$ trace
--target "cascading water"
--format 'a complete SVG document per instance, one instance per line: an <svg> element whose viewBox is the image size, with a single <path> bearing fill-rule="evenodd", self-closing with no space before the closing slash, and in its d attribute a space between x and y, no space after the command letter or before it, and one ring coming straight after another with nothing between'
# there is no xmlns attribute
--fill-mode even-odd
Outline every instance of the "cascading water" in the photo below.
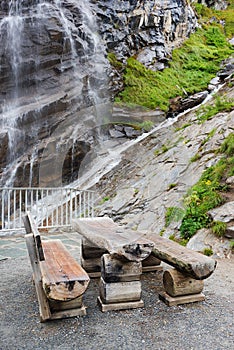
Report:
<svg viewBox="0 0 234 350"><path fill-rule="evenodd" d="M44 1L40 0L28 1L13 0L5 1L0 1L0 121L0 141L3 146L0 150L4 156L0 162L0 186L14 185L23 186L38 184L38 177L33 172L40 167L38 157L43 158L47 164L66 148L75 143L77 139L86 140L92 137L87 133L90 125L102 124L98 119L103 111L94 106L108 100L107 93L108 86L105 71L108 65L105 55L105 49L97 33L97 27L95 19L88 1L77 0L65 1L58 0ZM39 145L38 140L45 140ZM45 156L48 152L52 154Z"/></svg>

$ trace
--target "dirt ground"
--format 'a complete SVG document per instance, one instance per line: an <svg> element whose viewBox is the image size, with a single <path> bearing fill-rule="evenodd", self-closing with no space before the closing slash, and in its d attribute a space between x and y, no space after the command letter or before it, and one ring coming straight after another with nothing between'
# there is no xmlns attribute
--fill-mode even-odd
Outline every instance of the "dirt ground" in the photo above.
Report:
<svg viewBox="0 0 234 350"><path fill-rule="evenodd" d="M38 305L32 280L31 268L27 258L19 258L0 261L1 280L0 289L0 350L22 349L47 350L51 349L108 350L138 350L142 349L159 350L185 350L189 349L200 350L210 349L215 350L234 349L234 256L230 259L218 260L217 268L213 275L205 281L204 293L207 299L203 302L195 303L175 307L168 307L158 299L158 292L162 290L162 274L150 273L144 274L142 278L142 298L146 304L144 308L134 310L114 311L103 313L99 310L96 301L98 294L98 279L92 280L85 296L85 303L87 310L87 316L40 323L38 315Z"/></svg>

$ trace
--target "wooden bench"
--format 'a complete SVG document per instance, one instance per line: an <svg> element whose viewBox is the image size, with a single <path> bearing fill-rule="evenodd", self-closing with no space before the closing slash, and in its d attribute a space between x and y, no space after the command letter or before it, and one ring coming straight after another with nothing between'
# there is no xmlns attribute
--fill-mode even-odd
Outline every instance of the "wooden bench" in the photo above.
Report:
<svg viewBox="0 0 234 350"><path fill-rule="evenodd" d="M97 217L88 219L84 218L73 220L73 228L83 236L87 240L104 251L106 251L110 254L110 258L103 258L101 264L101 285L103 286L100 290L100 296L103 300L103 288L113 293L118 293L119 285L115 286L109 283L106 271L111 272L113 281L121 280L123 274L127 273L126 279L133 274L133 270L137 271L135 275L139 274L139 270L135 263L124 267L123 261L142 262L149 257L153 252L154 257L174 267L164 272L163 281L165 291L159 295L160 299L164 301L169 306L204 300L205 298L202 292L204 284L203 280L209 277L215 269L216 265L216 260L182 246L177 243L159 236L126 229L122 226L118 226L112 219L105 217ZM113 261L113 256L122 262L122 264ZM130 281L125 287L128 288ZM137 289L135 285L133 288Z"/></svg>
<svg viewBox="0 0 234 350"><path fill-rule="evenodd" d="M52 240L42 241L34 221L29 212L24 218L24 224L26 231L25 237L30 261L32 267L34 280L39 306L40 318L41 322L54 319L59 319L69 317L86 315L86 309L83 304L82 297L88 286L90 279L88 275L85 271L71 255L60 240Z"/></svg>

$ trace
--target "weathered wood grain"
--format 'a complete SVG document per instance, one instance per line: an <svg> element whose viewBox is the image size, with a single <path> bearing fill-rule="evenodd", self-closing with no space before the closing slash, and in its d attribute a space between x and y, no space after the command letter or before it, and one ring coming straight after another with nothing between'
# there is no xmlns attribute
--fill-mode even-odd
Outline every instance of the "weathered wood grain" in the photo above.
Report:
<svg viewBox="0 0 234 350"><path fill-rule="evenodd" d="M149 256L151 252L154 245L151 241L143 237L143 233L128 229L119 226L115 223L110 218L102 217L98 217L94 218L88 218L74 219L72 222L73 229L80 233L84 237L95 245L102 249L107 250L110 254L115 255L121 256L131 261L136 261L138 262L143 260Z"/></svg>
<svg viewBox="0 0 234 350"><path fill-rule="evenodd" d="M86 290L88 286L90 279L88 275L80 265L76 261L70 254L60 240L50 240L48 241L42 241L42 245L44 253L45 261L40 261L40 266L42 277L43 288L45 292L48 299L60 301L66 301L74 299L82 295Z"/></svg>
<svg viewBox="0 0 234 350"><path fill-rule="evenodd" d="M102 255L106 253L107 253L107 251L106 249L102 249L95 245L91 242L83 238L82 239L82 246L81 244L82 257L85 259L92 259L101 258Z"/></svg>
<svg viewBox="0 0 234 350"><path fill-rule="evenodd" d="M157 258L151 253L147 258L142 261L142 267L155 266L159 265L161 264L161 260Z"/></svg>
<svg viewBox="0 0 234 350"><path fill-rule="evenodd" d="M165 238L158 236L160 235L146 234L146 238L154 242L154 246L153 251L155 256L161 260L173 266L178 270L189 275L194 278L200 280L204 279L210 276L214 271L216 267L216 261L213 259L202 254L182 246L175 242Z"/></svg>
<svg viewBox="0 0 234 350"><path fill-rule="evenodd" d="M166 292L172 297L184 295L197 294L201 293L204 287L204 281L202 280L198 280L194 279L189 276L183 274L175 269L169 269L171 270L166 270L163 275L163 284Z"/></svg>
<svg viewBox="0 0 234 350"><path fill-rule="evenodd" d="M34 282L36 290L36 292L39 304L39 309L41 323L51 318L51 313L48 300L46 296L42 287L42 278L40 269L38 256L36 253L36 245L33 234L29 232L25 237L30 261L33 272Z"/></svg>
<svg viewBox="0 0 234 350"><path fill-rule="evenodd" d="M166 305L171 306L175 306L190 303L203 301L205 300L205 296L202 293L190 295L181 296L173 297L166 293L167 292L163 292L159 294L159 299L163 301Z"/></svg>
<svg viewBox="0 0 234 350"><path fill-rule="evenodd" d="M69 310L80 308L83 306L83 300L82 296L79 297L75 299L70 300L72 301L59 301L49 300L49 302L50 308L52 312L56 311L60 311Z"/></svg>
<svg viewBox="0 0 234 350"><path fill-rule="evenodd" d="M100 279L99 290L100 296L102 301L107 304L112 303L130 302L135 301L139 301L141 298L141 282L139 281L124 282L110 283L106 283L102 278Z"/></svg>
<svg viewBox="0 0 234 350"><path fill-rule="evenodd" d="M115 282L119 282L136 281L140 280L140 277L142 273L142 266L141 262L125 261L120 260L116 258L109 254L104 254L101 259L101 275L104 280L106 283Z"/></svg>
<svg viewBox="0 0 234 350"><path fill-rule="evenodd" d="M85 259L81 258L81 264L84 269L87 273L99 272L100 274L101 270L101 257L99 258L89 259Z"/></svg>
<svg viewBox="0 0 234 350"><path fill-rule="evenodd" d="M115 311L122 310L126 310L140 308L144 307L144 303L143 300L135 301L122 302L114 303L110 303L106 304L102 301L100 297L97 298L98 305L99 305L102 312Z"/></svg>

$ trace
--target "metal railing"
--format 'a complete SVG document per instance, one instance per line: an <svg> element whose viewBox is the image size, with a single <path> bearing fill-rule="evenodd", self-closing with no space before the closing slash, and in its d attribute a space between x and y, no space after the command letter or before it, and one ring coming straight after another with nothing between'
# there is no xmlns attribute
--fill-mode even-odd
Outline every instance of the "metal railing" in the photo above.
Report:
<svg viewBox="0 0 234 350"><path fill-rule="evenodd" d="M87 190L81 190L73 188L0 188L0 208L1 212L0 223L0 231L8 231L21 230L24 226L23 221L23 217L26 211L30 211L35 218L38 228L49 228L65 226L70 226L72 219L82 217L94 217L94 192Z"/></svg>

